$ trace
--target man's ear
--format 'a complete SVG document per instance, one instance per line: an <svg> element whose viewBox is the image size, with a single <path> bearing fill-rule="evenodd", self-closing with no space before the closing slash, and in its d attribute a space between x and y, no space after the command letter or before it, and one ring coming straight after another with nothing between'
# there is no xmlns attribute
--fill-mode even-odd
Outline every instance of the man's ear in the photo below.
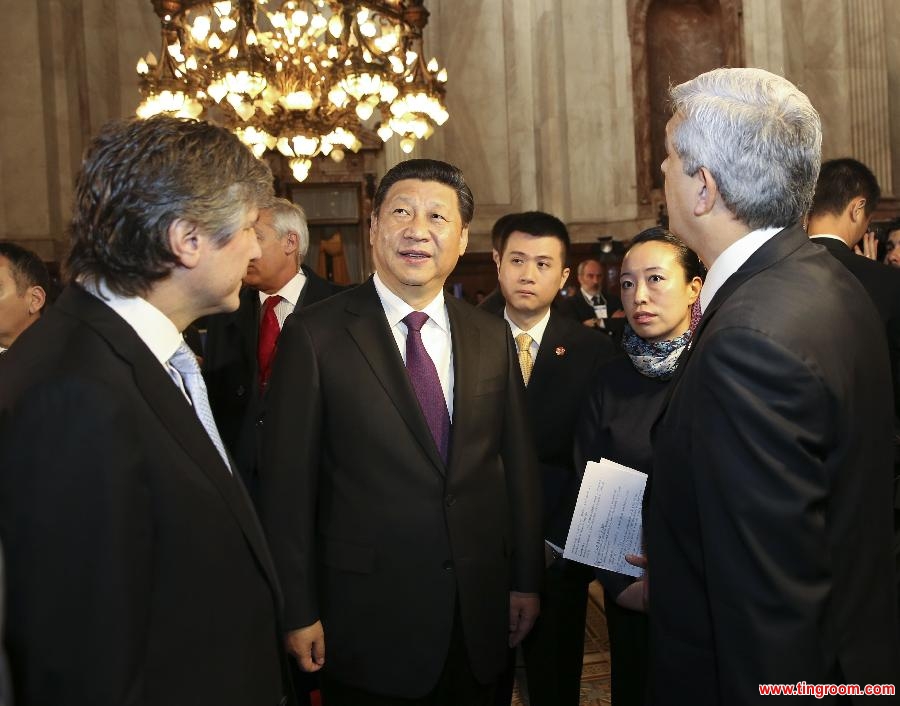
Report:
<svg viewBox="0 0 900 706"><path fill-rule="evenodd" d="M46 293L42 286L34 285L29 288L28 295L29 299L28 304L28 310L29 314L38 314L44 306L46 302Z"/></svg>
<svg viewBox="0 0 900 706"><path fill-rule="evenodd" d="M283 238L283 251L286 255L295 254L299 246L299 237L295 231L288 231Z"/></svg>
<svg viewBox="0 0 900 706"><path fill-rule="evenodd" d="M179 263L188 269L192 269L198 265L200 260L201 240L200 235L196 226L183 219L176 219L169 225L168 232L169 246L171 251Z"/></svg>
<svg viewBox="0 0 900 706"><path fill-rule="evenodd" d="M693 211L695 216L702 216L711 213L718 199L718 190L716 181L711 172L705 167L700 167L695 177L698 186L696 199Z"/></svg>
<svg viewBox="0 0 900 706"><path fill-rule="evenodd" d="M852 223L856 224L867 219L866 210L865 206L867 202L865 197L859 197L852 198L847 207L847 213Z"/></svg>
<svg viewBox="0 0 900 706"><path fill-rule="evenodd" d="M500 267L501 259L499 252L495 248L492 251L492 258L497 268L498 272Z"/></svg>

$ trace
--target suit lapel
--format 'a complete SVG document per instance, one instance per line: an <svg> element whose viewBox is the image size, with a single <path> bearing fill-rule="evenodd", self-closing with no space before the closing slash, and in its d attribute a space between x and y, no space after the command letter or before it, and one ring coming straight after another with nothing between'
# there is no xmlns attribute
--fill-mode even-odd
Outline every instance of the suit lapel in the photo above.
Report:
<svg viewBox="0 0 900 706"><path fill-rule="evenodd" d="M76 287L70 287L56 304L95 330L120 357L131 366L136 384L141 394L160 422L219 493L241 528L277 596L278 585L273 566L260 528L251 505L236 478L232 476L194 411L155 357L131 327L112 310L92 295Z"/></svg>
<svg viewBox="0 0 900 706"><path fill-rule="evenodd" d="M555 377L554 373L563 362L563 357L556 354L557 348L561 347L565 348L566 337L558 323L560 315L551 309L550 317L542 338L529 382L526 388L526 398L529 403L534 400L547 398L541 395L542 391L552 385Z"/></svg>
<svg viewBox="0 0 900 706"><path fill-rule="evenodd" d="M349 297L346 310L350 316L347 329L378 380L408 427L439 473L444 474L445 468L412 386L373 283L371 279L355 289ZM454 356L456 335L454 341Z"/></svg>
<svg viewBox="0 0 900 706"><path fill-rule="evenodd" d="M257 361L257 347L259 324L259 295L257 289L246 287L241 294L241 304L234 316L234 324L238 333L237 337L242 347L242 353L249 369L253 370L253 378L255 382L258 376Z"/></svg>

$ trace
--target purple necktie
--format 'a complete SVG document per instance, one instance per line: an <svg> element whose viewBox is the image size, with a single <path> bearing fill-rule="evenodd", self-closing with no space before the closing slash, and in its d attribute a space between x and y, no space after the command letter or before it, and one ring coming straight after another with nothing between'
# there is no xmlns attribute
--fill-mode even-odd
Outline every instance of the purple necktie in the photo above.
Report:
<svg viewBox="0 0 900 706"><path fill-rule="evenodd" d="M450 428L450 419L440 380L433 361L424 347L421 335L421 329L429 318L424 312L412 311L403 320L408 329L406 341L406 365L408 374L418 400L442 459L446 464L448 456Z"/></svg>

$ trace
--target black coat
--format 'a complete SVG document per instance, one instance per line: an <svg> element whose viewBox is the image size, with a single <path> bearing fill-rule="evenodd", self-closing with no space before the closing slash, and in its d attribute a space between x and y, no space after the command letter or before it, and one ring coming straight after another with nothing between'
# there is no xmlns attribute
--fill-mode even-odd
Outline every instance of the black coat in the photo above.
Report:
<svg viewBox="0 0 900 706"><path fill-rule="evenodd" d="M240 294L240 306L235 312L211 316L206 319L207 330L203 361L203 372L207 387L211 406L223 442L235 459L246 484L254 496L258 480L258 420L261 410L261 395L258 383L257 349L260 311L259 291L246 286ZM296 308L300 309L317 303L346 288L324 280L304 265L302 269L307 279Z"/></svg>
<svg viewBox="0 0 900 706"><path fill-rule="evenodd" d="M287 628L296 629L323 620L328 670L332 678L367 691L410 698L420 697L432 690L445 663L457 604L474 675L485 683L495 680L507 660L509 590L538 592L543 565L538 468L525 417L522 380L507 323L451 297L445 297L452 335L454 376L454 407L448 464L443 463L420 408L373 283L369 282L291 317L283 329L266 405L259 507L284 587Z"/></svg>
<svg viewBox="0 0 900 706"><path fill-rule="evenodd" d="M280 595L263 533L240 479L232 476L187 400L146 345L122 318L97 298L74 285L64 291L54 306L15 343L0 371L0 532L7 559L8 606L6 639L17 703L23 706L168 706L280 704L283 692L282 636L278 621Z"/></svg>
<svg viewBox="0 0 900 706"><path fill-rule="evenodd" d="M653 433L654 460L646 527L650 582L652 672L657 706L681 704L737 706L760 702L759 683L896 683L900 668L893 555L892 418L889 364L883 326L864 289L798 227L782 230L753 254L713 297L671 384L671 397Z"/></svg>

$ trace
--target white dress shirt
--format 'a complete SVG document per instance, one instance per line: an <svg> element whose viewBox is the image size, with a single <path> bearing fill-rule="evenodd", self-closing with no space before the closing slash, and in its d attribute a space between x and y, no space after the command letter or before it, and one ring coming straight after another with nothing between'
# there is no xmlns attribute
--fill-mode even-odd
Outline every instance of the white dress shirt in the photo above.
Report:
<svg viewBox="0 0 900 706"><path fill-rule="evenodd" d="M306 275L301 270L284 285L279 291L272 295L259 291L259 299L261 307L270 296L279 296L283 299L275 305L275 314L280 328L282 328L286 319L295 309L307 279Z"/></svg>
<svg viewBox="0 0 900 706"><path fill-rule="evenodd" d="M532 340L530 347L530 351L533 362L536 362L537 356L544 333L548 324L551 312L549 308L545 316L539 321L529 330L522 330L509 318L507 309L504 309L504 317L511 329L513 340L522 333L528 334Z"/></svg>
<svg viewBox="0 0 900 706"><path fill-rule="evenodd" d="M421 335L424 347L434 363L439 377L449 415L452 421L453 415L453 386L454 380L452 342L449 319L444 298L443 290L422 310L430 317L421 330ZM404 363L406 362L406 345L407 327L401 320L416 310L387 288L376 272L373 279L375 287L390 328Z"/></svg>
<svg viewBox="0 0 900 706"><path fill-rule="evenodd" d="M770 239L784 229L780 227L759 229L751 232L740 238L722 252L709 269L703 286L700 293L700 300L702 311L706 311L715 294L728 279L761 247Z"/></svg>
<svg viewBox="0 0 900 706"><path fill-rule="evenodd" d="M141 297L122 297L112 292L102 280L97 282L80 282L83 287L118 314L134 331L150 350L170 376L174 373L180 380L180 375L167 363L184 340L182 335L171 320L157 308Z"/></svg>

